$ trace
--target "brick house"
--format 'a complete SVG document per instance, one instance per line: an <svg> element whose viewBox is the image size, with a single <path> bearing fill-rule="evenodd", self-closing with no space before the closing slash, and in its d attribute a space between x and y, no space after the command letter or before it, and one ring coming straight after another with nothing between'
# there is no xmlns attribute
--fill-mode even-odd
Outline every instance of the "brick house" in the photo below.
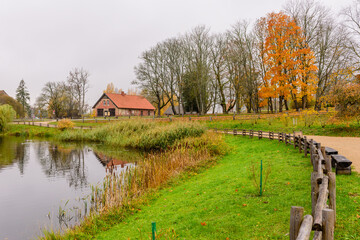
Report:
<svg viewBox="0 0 360 240"><path fill-rule="evenodd" d="M115 93L104 93L95 104L93 107L95 111L96 116L150 116L154 115L155 108L153 106L145 97L133 95L127 95L123 92L119 93L121 94Z"/></svg>

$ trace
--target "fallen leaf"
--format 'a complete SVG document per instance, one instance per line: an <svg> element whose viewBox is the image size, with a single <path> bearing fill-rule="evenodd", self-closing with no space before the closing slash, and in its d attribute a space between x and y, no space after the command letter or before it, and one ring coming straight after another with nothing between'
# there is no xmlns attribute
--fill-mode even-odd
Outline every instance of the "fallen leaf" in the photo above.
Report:
<svg viewBox="0 0 360 240"><path fill-rule="evenodd" d="M246 204L241 205L244 206L244 207L248 205Z"/></svg>
<svg viewBox="0 0 360 240"><path fill-rule="evenodd" d="M234 190L237 192L238 192L238 189Z"/></svg>
<svg viewBox="0 0 360 240"><path fill-rule="evenodd" d="M357 216L355 216L359 219L360 219L360 215L357 214Z"/></svg>
<svg viewBox="0 0 360 240"><path fill-rule="evenodd" d="M278 209L274 208L274 211L278 211Z"/></svg>
<svg viewBox="0 0 360 240"><path fill-rule="evenodd" d="M206 222L201 222L202 227L203 226L206 226L207 225Z"/></svg>

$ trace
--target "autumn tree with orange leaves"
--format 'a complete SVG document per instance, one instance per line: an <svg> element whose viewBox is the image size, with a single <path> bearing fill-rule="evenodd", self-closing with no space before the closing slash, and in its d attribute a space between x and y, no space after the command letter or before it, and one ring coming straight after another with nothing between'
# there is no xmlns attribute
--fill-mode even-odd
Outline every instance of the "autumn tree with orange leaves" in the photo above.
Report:
<svg viewBox="0 0 360 240"><path fill-rule="evenodd" d="M300 109L300 103L303 109L306 107L308 99L316 91L316 77L315 72L317 68L314 63L315 59L314 54L307 45L301 29L292 18L281 12L279 13L269 13L266 18L261 18L258 22L258 28L264 30L265 37L263 42L260 42L261 55L263 56L261 60L266 70L262 79L262 83L259 92L259 97L263 99L263 106L274 100L274 107L276 111L276 99L278 99L278 104L279 112L282 112L284 106L288 111L288 101L292 98L296 109ZM271 111L273 111L273 104L271 104Z"/></svg>

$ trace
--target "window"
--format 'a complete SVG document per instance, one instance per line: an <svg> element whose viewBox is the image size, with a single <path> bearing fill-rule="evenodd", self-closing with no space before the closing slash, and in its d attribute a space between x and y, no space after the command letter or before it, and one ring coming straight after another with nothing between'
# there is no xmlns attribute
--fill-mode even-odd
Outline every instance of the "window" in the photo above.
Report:
<svg viewBox="0 0 360 240"><path fill-rule="evenodd" d="M109 107L110 103L109 105L109 100L107 100L107 104Z"/></svg>
<svg viewBox="0 0 360 240"><path fill-rule="evenodd" d="M106 104L106 100L103 100L103 104L105 107Z"/></svg>

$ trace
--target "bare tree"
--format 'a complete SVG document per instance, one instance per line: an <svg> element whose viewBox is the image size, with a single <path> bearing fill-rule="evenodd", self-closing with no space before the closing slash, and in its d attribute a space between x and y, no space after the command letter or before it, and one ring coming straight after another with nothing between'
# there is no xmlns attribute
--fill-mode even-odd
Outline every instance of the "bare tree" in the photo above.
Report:
<svg viewBox="0 0 360 240"><path fill-rule="evenodd" d="M343 24L349 31L350 33L350 38L351 40L349 45L348 46L352 53L355 60L356 68L357 72L360 68L360 0L358 0L353 2L353 4L347 7L342 10L342 14L345 18Z"/></svg>
<svg viewBox="0 0 360 240"><path fill-rule="evenodd" d="M84 114L85 102L85 97L88 90L90 86L89 85L89 72L85 70L82 68L74 68L73 70L69 72L68 81L69 84L76 94L76 99L78 103L79 114L81 115Z"/></svg>
<svg viewBox="0 0 360 240"><path fill-rule="evenodd" d="M212 40L209 33L210 30L204 26L199 26L194 28L191 32L186 34L184 39L185 43L185 50L187 74L188 78L187 84L190 84L191 88L189 86L188 89L192 91L188 93L194 98L198 112L202 115L206 113L210 108L212 104L212 100L213 94L209 95L209 93L213 93L213 86L210 81L211 62L210 61L210 52L212 45Z"/></svg>
<svg viewBox="0 0 360 240"><path fill-rule="evenodd" d="M161 67L161 63L159 55L158 46L147 51L143 52L140 58L143 61L135 67L136 80L133 81L132 84L138 85L146 97L157 106L157 111L159 117L160 115L160 110L166 106L170 100L165 96L168 95L164 92L163 81L163 76Z"/></svg>
<svg viewBox="0 0 360 240"><path fill-rule="evenodd" d="M241 21L233 25L231 31L228 31L229 39L228 54L230 79L236 91L236 100L237 113L241 109L241 98L246 105L248 113L252 111L257 112L259 107L258 104L258 100L257 91L259 86L256 65L255 51L256 47L255 35L249 31L249 23L245 21Z"/></svg>
<svg viewBox="0 0 360 240"><path fill-rule="evenodd" d="M232 88L231 83L228 76L227 65L228 44L227 35L223 34L218 34L212 37L214 38L213 42L213 46L211 49L211 63L213 75L212 78L215 92L213 104L213 112L215 109L215 104L219 103L222 108L223 113L228 113L235 106L235 102L234 89Z"/></svg>

